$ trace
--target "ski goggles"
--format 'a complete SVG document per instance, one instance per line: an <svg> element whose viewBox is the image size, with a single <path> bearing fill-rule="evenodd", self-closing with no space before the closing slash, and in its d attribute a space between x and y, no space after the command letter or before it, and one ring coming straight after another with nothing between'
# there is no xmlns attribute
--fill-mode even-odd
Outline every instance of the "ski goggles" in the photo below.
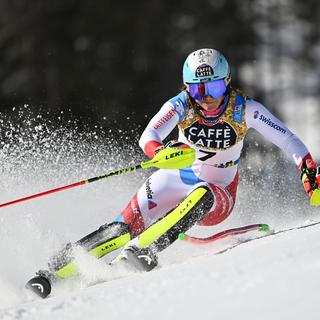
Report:
<svg viewBox="0 0 320 320"><path fill-rule="evenodd" d="M191 97L199 101L203 101L204 100L206 96L211 96L214 98L219 98L225 94L227 88L225 82L222 78L221 80L210 81L202 83L188 83L189 87L189 93Z"/></svg>

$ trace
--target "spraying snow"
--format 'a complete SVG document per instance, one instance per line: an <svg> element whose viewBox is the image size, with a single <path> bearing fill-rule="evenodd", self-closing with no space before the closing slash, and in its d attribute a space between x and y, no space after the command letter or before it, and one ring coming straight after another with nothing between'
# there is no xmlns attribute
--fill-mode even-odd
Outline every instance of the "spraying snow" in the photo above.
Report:
<svg viewBox="0 0 320 320"><path fill-rule="evenodd" d="M80 252L77 257L85 277L84 283L73 282L66 288L56 289L52 298L42 301L29 302L31 297L24 291L24 284L38 269L45 268L48 258L68 241L75 241L105 223L111 221L125 206L142 182L153 171L147 170L112 178L81 187L0 209L0 250L1 254L0 277L0 319L76 319L99 318L118 319L126 316L158 319L182 317L189 319L196 317L215 317L221 319L250 319L259 312L259 318L266 319L272 317L298 319L307 307L311 320L317 305L315 300L318 295L320 261L315 253L319 251L318 238L319 226L296 230L247 243L221 255L214 255L225 243L197 247L179 241L160 254L160 267L151 273L137 274L125 268L110 271L104 260L98 261ZM137 133L105 132L101 127L86 128L80 120L65 121L59 116L49 121L44 115L31 115L27 107L14 110L11 116L1 115L1 177L0 181L1 203L105 173L143 161L144 156L132 139ZM277 230L301 225L317 218L318 210L309 207L295 167L269 148L261 155L251 135L248 139L250 156L243 159L240 165L240 183L237 204L231 217L217 227L195 227L189 232L200 236L251 223L267 223ZM116 280L93 286L84 290L78 290L100 279Z"/></svg>

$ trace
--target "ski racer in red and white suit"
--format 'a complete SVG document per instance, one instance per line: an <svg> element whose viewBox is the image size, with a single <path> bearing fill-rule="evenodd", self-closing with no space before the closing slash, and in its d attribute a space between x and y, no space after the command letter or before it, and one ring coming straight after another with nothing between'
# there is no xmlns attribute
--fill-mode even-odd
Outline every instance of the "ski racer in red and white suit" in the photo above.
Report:
<svg viewBox="0 0 320 320"><path fill-rule="evenodd" d="M137 234L157 220L178 204L193 190L200 185L205 185L209 186L214 195L215 199L213 207L198 224L203 225L214 225L220 223L229 216L235 204L238 181L238 165L245 136L248 129L253 128L284 151L296 164L300 168L302 163L307 159L311 159L310 153L302 141L260 103L252 99L247 98L240 90L230 87L228 94L224 98L222 106L216 112L209 112L201 109L185 90L165 103L157 114L153 117L140 138L139 145L151 159L154 155L156 150L163 146L163 141L175 127L179 126L179 134L178 141L196 150L196 160L192 166L185 169L175 170L159 170L150 176L132 199L127 207L117 219L127 223L133 232Z"/></svg>
<svg viewBox="0 0 320 320"><path fill-rule="evenodd" d="M201 202L206 204L205 211L200 208L194 209L194 215L192 219L180 223L169 235L170 244L178 237L179 229L189 229L195 222L200 225L215 225L226 219L230 214L235 204L238 181L238 166L244 139L248 129L253 128L286 153L289 158L293 160L301 172L301 179L312 205L320 205L320 169L316 165L304 143L260 103L248 98L246 94L232 86L230 68L226 59L218 50L208 48L197 50L189 54L183 65L183 76L184 90L164 104L158 113L153 117L140 138L139 144L145 153L151 158L164 147L164 141L177 125L179 130L178 143L171 144L171 147L190 147L196 149L196 159L192 166L178 170L159 170L150 176L129 203L127 207L118 217L116 221L125 223L130 229L134 237L155 224L172 211L180 203L196 190L205 189L210 191L211 196ZM201 216L196 216L196 212L203 212Z"/></svg>
<svg viewBox="0 0 320 320"><path fill-rule="evenodd" d="M115 221L102 225L96 230L72 244L67 245L51 259L48 265L50 276L66 278L76 274L72 247L81 246L99 258L123 246L122 252L114 261L123 259L139 263L144 269L149 271L157 265L156 253L165 249L196 223L203 225L215 225L226 219L230 214L235 204L238 181L238 166L244 139L249 128L253 128L284 151L296 164L301 171L301 179L312 205L320 205L320 170L312 159L305 145L278 119L273 115L260 103L247 97L242 91L232 87L229 64L221 53L214 49L200 49L189 54L183 66L183 74L184 90L164 104L160 110L151 120L142 135L139 143L144 152L151 158L158 152L163 153L164 141L177 125L179 132L178 142L170 143L169 148L195 148L197 157L192 166L182 169L158 170L147 179Z"/></svg>

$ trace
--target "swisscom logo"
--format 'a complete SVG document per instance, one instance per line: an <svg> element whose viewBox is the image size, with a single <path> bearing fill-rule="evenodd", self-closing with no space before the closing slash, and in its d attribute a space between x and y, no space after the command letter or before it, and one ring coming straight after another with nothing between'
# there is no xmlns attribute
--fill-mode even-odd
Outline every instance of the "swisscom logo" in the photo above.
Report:
<svg viewBox="0 0 320 320"><path fill-rule="evenodd" d="M267 125L278 131L279 131L283 134L284 134L286 133L286 129L283 128L279 125L273 122L270 118L267 118L263 115L261 113L259 118L259 111L255 111L254 114L254 119L257 119L261 121Z"/></svg>

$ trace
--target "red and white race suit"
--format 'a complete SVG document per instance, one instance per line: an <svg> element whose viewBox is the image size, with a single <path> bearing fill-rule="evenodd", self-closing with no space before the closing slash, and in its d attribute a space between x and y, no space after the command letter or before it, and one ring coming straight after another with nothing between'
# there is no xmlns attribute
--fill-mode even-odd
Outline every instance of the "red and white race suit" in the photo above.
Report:
<svg viewBox="0 0 320 320"><path fill-rule="evenodd" d="M148 178L130 202L126 208L117 219L128 223L132 230L137 234L164 215L178 204L193 190L200 185L210 186L215 198L213 207L199 223L201 225L211 225L218 224L229 216L235 203L238 180L238 165L245 136L249 128L253 128L274 144L280 148L299 166L304 159L310 157L308 150L301 140L295 135L260 103L249 98L238 89L231 89L225 99L219 113L215 115L210 114L204 115L200 108L190 97L185 90L165 103L160 110L151 120L140 138L139 144L146 154L152 158L157 147L163 145L163 141L177 125L179 129L179 135L178 140L188 145L196 150L196 160L192 166L185 169L175 170L158 170Z"/></svg>

